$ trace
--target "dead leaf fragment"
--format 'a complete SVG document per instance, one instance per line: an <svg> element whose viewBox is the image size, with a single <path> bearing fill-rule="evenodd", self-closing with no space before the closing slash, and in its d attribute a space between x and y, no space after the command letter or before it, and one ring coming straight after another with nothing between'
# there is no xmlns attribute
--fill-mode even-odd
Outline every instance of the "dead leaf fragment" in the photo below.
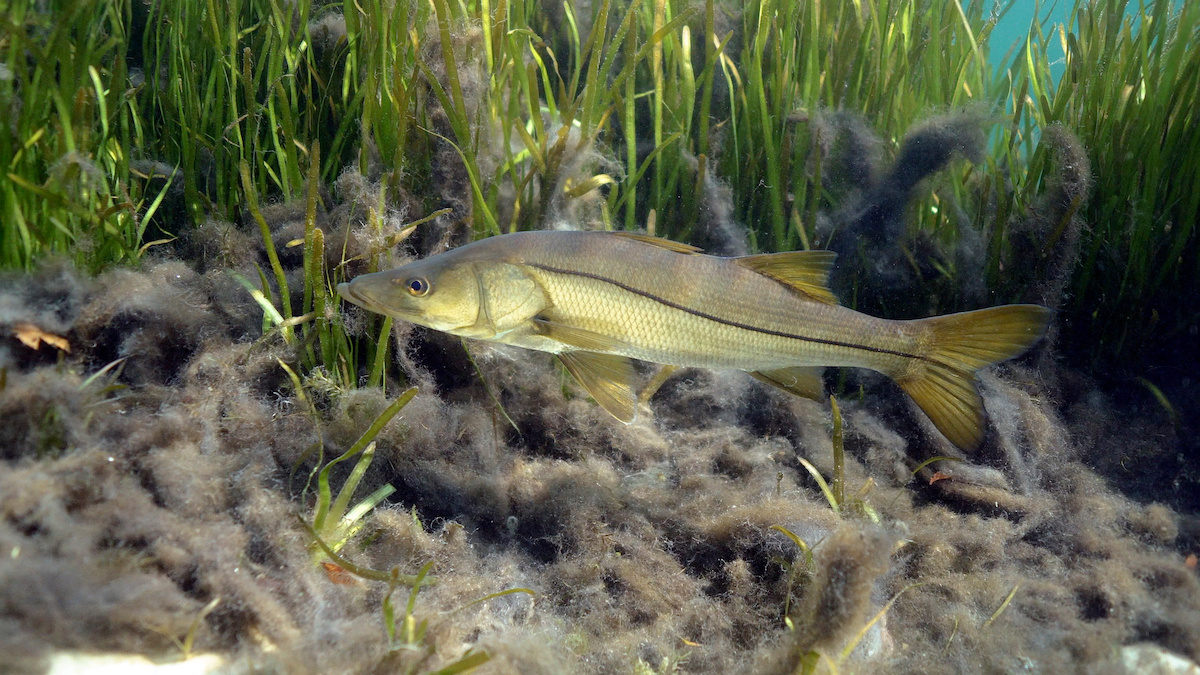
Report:
<svg viewBox="0 0 1200 675"><path fill-rule="evenodd" d="M19 323L13 328L15 337L28 347L37 351L43 342L69 354L71 350L68 340L64 337L49 333L30 323Z"/></svg>
<svg viewBox="0 0 1200 675"><path fill-rule="evenodd" d="M944 480L950 479L952 476L939 471L933 474L929 479L929 484L931 485L939 481Z"/></svg>
<svg viewBox="0 0 1200 675"><path fill-rule="evenodd" d="M331 582L338 585L361 586L362 582L356 577L340 566L331 562L326 562L321 563L327 576Z"/></svg>

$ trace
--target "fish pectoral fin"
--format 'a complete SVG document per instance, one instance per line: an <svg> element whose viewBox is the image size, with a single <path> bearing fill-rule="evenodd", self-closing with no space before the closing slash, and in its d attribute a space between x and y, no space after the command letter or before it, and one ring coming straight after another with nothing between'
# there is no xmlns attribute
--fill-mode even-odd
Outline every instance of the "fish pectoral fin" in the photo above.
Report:
<svg viewBox="0 0 1200 675"><path fill-rule="evenodd" d="M824 399L824 383L822 377L823 368L817 367L809 367L797 366L765 371L757 371L749 373L755 378L767 384L795 395L819 401Z"/></svg>
<svg viewBox="0 0 1200 675"><path fill-rule="evenodd" d="M633 423L637 415L638 397L634 389L635 370L630 359L626 357L585 351L572 351L558 354L559 359L563 365L598 404L619 420L627 424Z"/></svg>
<svg viewBox="0 0 1200 675"><path fill-rule="evenodd" d="M642 233L622 231L620 232L612 232L611 235L623 237L669 250L674 252L688 254L693 254L703 252L700 248L687 244Z"/></svg>
<svg viewBox="0 0 1200 675"><path fill-rule="evenodd" d="M736 263L773 279L814 300L828 304L838 304L838 300L828 286L829 275L836 257L836 252L822 250L773 253L745 256L732 259Z"/></svg>
<svg viewBox="0 0 1200 675"><path fill-rule="evenodd" d="M533 322L536 332L541 335L577 349L595 352L604 352L623 351L629 347L626 343L616 338L592 331L556 322L542 318L534 318Z"/></svg>

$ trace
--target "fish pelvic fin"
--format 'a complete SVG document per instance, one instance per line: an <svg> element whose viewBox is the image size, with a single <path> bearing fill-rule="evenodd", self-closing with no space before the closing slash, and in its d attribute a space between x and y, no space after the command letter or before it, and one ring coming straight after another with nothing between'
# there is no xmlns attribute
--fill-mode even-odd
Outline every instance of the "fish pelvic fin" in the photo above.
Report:
<svg viewBox="0 0 1200 675"><path fill-rule="evenodd" d="M614 417L626 424L632 424L637 416L638 397L634 387L636 374L630 359L621 356L584 351L571 351L558 354L559 360L577 381L600 406Z"/></svg>
<svg viewBox="0 0 1200 675"><path fill-rule="evenodd" d="M924 336L919 340L923 347L920 358L910 360L902 373L895 377L898 384L918 405L947 439L963 450L976 450L984 439L984 413L982 400L977 390L975 374L979 369L1019 355L1041 338L1051 317L1049 309L1036 305L1007 305L980 310L930 318L914 322Z"/></svg>

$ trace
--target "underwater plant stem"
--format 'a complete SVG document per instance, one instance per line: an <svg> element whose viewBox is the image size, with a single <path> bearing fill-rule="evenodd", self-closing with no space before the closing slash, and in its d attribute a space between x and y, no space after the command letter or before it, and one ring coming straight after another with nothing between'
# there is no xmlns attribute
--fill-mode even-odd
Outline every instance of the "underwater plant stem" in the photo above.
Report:
<svg viewBox="0 0 1200 675"><path fill-rule="evenodd" d="M265 250L274 274L280 295L283 319L293 318L291 300L286 277L276 251L269 226L259 209L258 193L252 182L248 163L243 159L240 163L240 175L247 202L247 207L259 227ZM289 327L284 333L290 339L291 331Z"/></svg>
<svg viewBox="0 0 1200 675"><path fill-rule="evenodd" d="M329 508L325 523L332 523L334 530L346 512L353 494L373 459L375 450L375 443L371 442L363 451L360 460L357 462L341 488L337 497ZM334 542L339 545L344 542Z"/></svg>
<svg viewBox="0 0 1200 675"><path fill-rule="evenodd" d="M318 477L318 501L313 520L313 527L315 531L322 531L331 512L330 506L332 499L329 484L329 474L334 466L353 457L370 445L382 429L417 393L416 387L412 387L403 393L380 414L364 434L345 453L331 461L322 468Z"/></svg>
<svg viewBox="0 0 1200 675"><path fill-rule="evenodd" d="M831 395L830 400L833 423L832 441L833 455L833 465L832 492L838 504L844 503L845 497L844 456L843 421L835 396Z"/></svg>
<svg viewBox="0 0 1200 675"><path fill-rule="evenodd" d="M840 513L840 503L834 495L830 487L818 470L806 459L799 457L798 460L818 484L821 491L835 513Z"/></svg>
<svg viewBox="0 0 1200 675"><path fill-rule="evenodd" d="M384 371L387 361L386 357L388 344L391 339L393 321L392 317L388 316L384 318L379 334L379 339L376 347L368 380L368 386L373 387L380 386L383 382Z"/></svg>
<svg viewBox="0 0 1200 675"><path fill-rule="evenodd" d="M334 365L334 346L328 320L325 315L328 291L325 269L324 242L323 231L316 227L316 214L319 186L321 148L319 139L313 141L310 148L310 167L308 173L305 216L304 259L304 312L315 314L315 325L322 362L326 368L332 371ZM309 355L309 364L313 363L316 359Z"/></svg>
<svg viewBox="0 0 1200 675"><path fill-rule="evenodd" d="M663 106L664 102L663 59L663 48L662 41L658 40L653 43L651 54L651 63L654 88L653 111L653 138L656 151L663 143ZM656 210L661 210L663 203L663 196L662 192L665 175L665 167L661 159L656 159L651 190L652 197L658 197L654 202ZM663 26L665 14L665 0L654 0L653 17L653 29L655 34L659 33Z"/></svg>
<svg viewBox="0 0 1200 675"><path fill-rule="evenodd" d="M635 82L633 77L627 77L625 83L623 127L626 143L626 186L624 192L629 196L625 212L625 229L629 231L636 230L637 150L635 100ZM637 30L629 30L626 35L626 59L636 59L637 45ZM631 7L630 12L635 11Z"/></svg>
<svg viewBox="0 0 1200 675"><path fill-rule="evenodd" d="M398 568L393 568L389 573L358 566L341 556L327 545L310 524L298 515L297 520L313 539L314 543L328 556L330 560L350 573L365 579L400 585L412 586L418 582L418 575L407 575L399 574ZM425 576L419 583L426 585L431 585L438 582L438 578Z"/></svg>
<svg viewBox="0 0 1200 675"><path fill-rule="evenodd" d="M702 94L701 92L698 138L698 155L705 156L709 154L709 119L717 59L723 48L723 43L719 42L716 35L714 25L714 0L705 0L705 25L703 41L705 46L706 60L704 71L701 76L702 82Z"/></svg>
<svg viewBox="0 0 1200 675"><path fill-rule="evenodd" d="M787 244L785 219L782 202L782 193L785 189L780 168L781 159L776 151L775 132L771 109L768 104L763 61L764 52L771 32L771 17L774 10L769 0L761 0L758 10L758 20L752 53L753 61L749 70L750 84L759 116L760 129L766 166L767 180L766 190L770 204L774 251L782 251Z"/></svg>

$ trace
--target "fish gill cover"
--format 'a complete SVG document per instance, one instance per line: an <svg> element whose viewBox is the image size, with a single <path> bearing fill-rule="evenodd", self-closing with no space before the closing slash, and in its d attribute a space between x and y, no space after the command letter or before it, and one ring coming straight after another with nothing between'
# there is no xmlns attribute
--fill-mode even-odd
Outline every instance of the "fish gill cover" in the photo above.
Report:
<svg viewBox="0 0 1200 675"><path fill-rule="evenodd" d="M1196 235L1200 146L1194 121L1200 7L1157 2L1129 22L1117 2L1079 3L1062 32L1038 25L999 75L986 64L992 16L982 3L713 3L464 3L361 0L353 5L249 0L213 14L209 3L10 3L0 42L1 163L0 286L0 670L41 672L66 653L102 651L174 659L216 653L226 668L280 672L841 672L1136 671L1135 660L1200 659L1196 437ZM989 431L980 451L962 456L886 380L855 370L828 377L838 407L785 395L739 373L684 369L667 377L634 427L613 421L543 355L461 341L342 305L333 285L490 234L531 228L645 229L722 254L832 247L842 255L833 282L844 304L896 319L1012 302L1036 302L1058 310L1048 339L1024 358L981 374ZM1067 46L1063 77L1051 82L1047 48L1061 37Z"/></svg>

